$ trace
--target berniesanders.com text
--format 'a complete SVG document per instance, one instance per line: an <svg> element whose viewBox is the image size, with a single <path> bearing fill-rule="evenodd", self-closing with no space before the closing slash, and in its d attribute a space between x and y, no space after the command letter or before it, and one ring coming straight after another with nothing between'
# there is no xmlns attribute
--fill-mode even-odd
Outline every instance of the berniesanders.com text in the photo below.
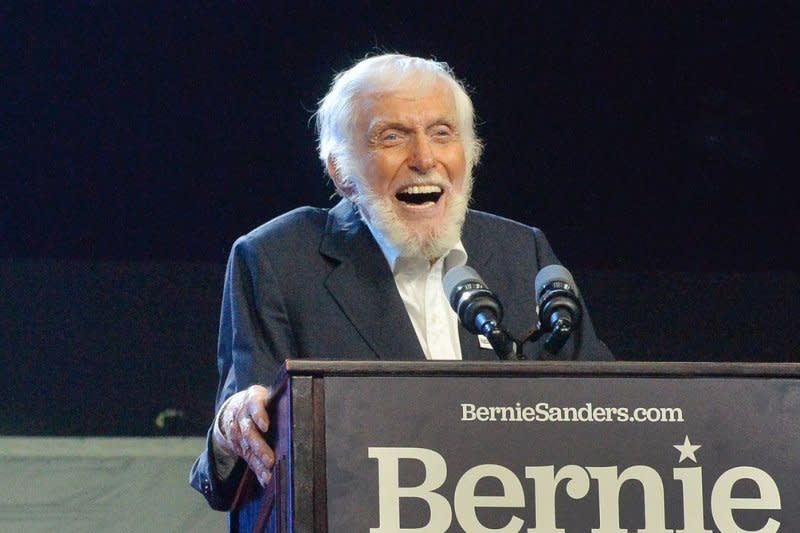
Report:
<svg viewBox="0 0 800 533"><path fill-rule="evenodd" d="M588 422L607 423L623 422L646 423L684 423L683 410L678 407L635 407L595 405L590 402L575 406L566 406L554 405L547 402L540 402L533 404L516 404L499 406L477 405L473 403L460 403L461 422L520 422L525 423Z"/></svg>

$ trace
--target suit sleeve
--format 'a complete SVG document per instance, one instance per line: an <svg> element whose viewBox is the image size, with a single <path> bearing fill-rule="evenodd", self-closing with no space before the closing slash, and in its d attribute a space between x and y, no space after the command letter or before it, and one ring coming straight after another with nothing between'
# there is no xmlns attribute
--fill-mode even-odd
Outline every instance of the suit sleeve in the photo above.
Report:
<svg viewBox="0 0 800 533"><path fill-rule="evenodd" d="M566 343L555 355L546 353L543 348L543 339L539 339L531 348L531 353L537 354L539 359L560 360L611 361L615 359L611 352L604 342L599 339L595 331L583 294L581 292L580 301L582 312L582 317L578 328L570 337ZM552 264L560 264L543 232L538 229L534 229L535 238L539 263L538 268L540 269Z"/></svg>
<svg viewBox="0 0 800 533"><path fill-rule="evenodd" d="M217 364L220 377L215 405L217 410L229 396L254 384L271 385L282 362L295 352L295 343L280 289L280 281L270 265L267 251L247 237L242 237L234 244L227 266L223 293L218 346ZM208 432L205 449L195 462L190 473L190 484L205 496L210 506L217 510L229 510L246 466L241 459L226 480L219 480L211 442L212 428Z"/></svg>

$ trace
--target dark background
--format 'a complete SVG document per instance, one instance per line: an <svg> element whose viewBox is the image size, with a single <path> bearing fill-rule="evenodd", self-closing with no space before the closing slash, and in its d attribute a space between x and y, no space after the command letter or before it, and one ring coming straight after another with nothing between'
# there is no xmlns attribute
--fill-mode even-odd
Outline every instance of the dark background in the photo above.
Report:
<svg viewBox="0 0 800 533"><path fill-rule="evenodd" d="M796 359L798 227L794 182L798 173L798 6L776 2L648 2L402 3L385 7L366 2L304 3L107 2L98 4L11 2L0 7L2 49L0 87L0 265L0 355L11 405L0 432L74 434L200 432L210 416L215 377L214 344L222 270L233 239L270 218L300 204L331 206L330 191L315 153L311 114L334 74L369 52L398 51L446 60L471 89L487 151L478 169L474 205L542 228L587 295L598 331L621 359L786 361ZM165 428L153 426L154 414L177 410Z"/></svg>

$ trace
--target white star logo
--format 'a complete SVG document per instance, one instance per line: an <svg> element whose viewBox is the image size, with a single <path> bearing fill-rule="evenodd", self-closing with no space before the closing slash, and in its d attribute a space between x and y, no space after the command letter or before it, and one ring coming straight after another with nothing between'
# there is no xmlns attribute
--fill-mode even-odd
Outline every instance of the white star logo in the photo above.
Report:
<svg viewBox="0 0 800 533"><path fill-rule="evenodd" d="M700 445L693 445L690 441L688 435L686 435L683 444L679 445L672 446L677 449L680 453L679 463L683 462L685 459L689 459L697 464L697 460L695 456L695 452L702 446Z"/></svg>

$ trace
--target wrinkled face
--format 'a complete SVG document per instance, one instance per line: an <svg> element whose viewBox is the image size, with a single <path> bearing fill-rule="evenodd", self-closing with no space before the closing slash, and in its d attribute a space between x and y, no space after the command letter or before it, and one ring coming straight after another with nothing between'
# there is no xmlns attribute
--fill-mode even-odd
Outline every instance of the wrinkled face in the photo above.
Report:
<svg viewBox="0 0 800 533"><path fill-rule="evenodd" d="M458 242L471 186L471 177L467 176L464 147L458 125L454 96L444 81L430 79L421 84L411 80L390 91L368 93L362 97L353 140L353 150L360 165L354 199L364 215L393 245L401 247L408 255L424 255L433 260Z"/></svg>

